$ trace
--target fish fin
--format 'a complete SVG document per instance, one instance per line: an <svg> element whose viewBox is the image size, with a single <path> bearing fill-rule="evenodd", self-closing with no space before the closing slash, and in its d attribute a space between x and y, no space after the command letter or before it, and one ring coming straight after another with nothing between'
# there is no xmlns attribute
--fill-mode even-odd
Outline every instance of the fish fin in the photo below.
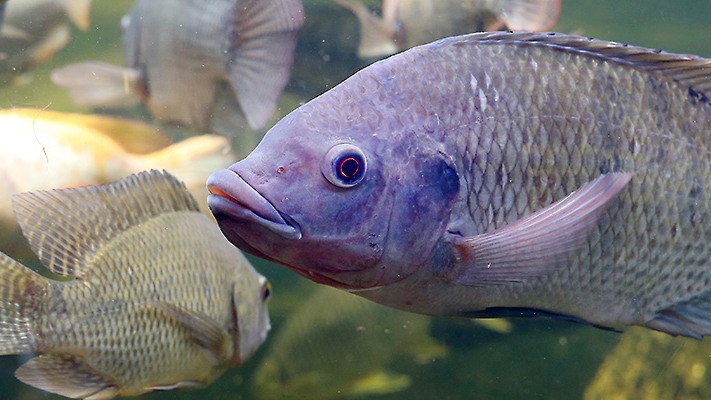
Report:
<svg viewBox="0 0 711 400"><path fill-rule="evenodd" d="M662 78L666 81L688 88L689 100L693 103L711 103L711 59L691 55L675 54L662 51L619 43L559 33L499 32L483 32L450 39L455 42L488 43L496 42L507 43L514 43L519 45L549 47L558 52L564 52L568 54L581 54L599 57L599 61L605 61L620 64Z"/></svg>
<svg viewBox="0 0 711 400"><path fill-rule="evenodd" d="M647 327L674 335L685 336L695 338L700 340L705 336L711 335L711 292L707 292L691 299L671 306L656 313L653 319L643 324Z"/></svg>
<svg viewBox="0 0 711 400"><path fill-rule="evenodd" d="M153 171L136 174L107 185L84 187L60 190L27 192L14 195L12 201L14 210L21 228L31 247L46 268L57 274L68 277L82 277L95 254L102 249L103 244L131 228L162 214L183 211L198 211L197 204L183 184L166 172Z"/></svg>
<svg viewBox="0 0 711 400"><path fill-rule="evenodd" d="M17 39L27 41L32 41L32 36L25 31L10 24L5 23L1 25L0 30L0 36L3 39Z"/></svg>
<svg viewBox="0 0 711 400"><path fill-rule="evenodd" d="M146 389L151 391L156 390L166 391L177 390L192 390L204 388L206 385L203 383L195 381L184 381L173 384L160 386L153 386Z"/></svg>
<svg viewBox="0 0 711 400"><path fill-rule="evenodd" d="M113 65L108 63L96 61L90 61L72 64L53 70L51 74L52 82L67 89L72 100L77 106L98 107L119 107L137 104L140 100L140 94L135 89L140 86L140 75L138 71Z"/></svg>
<svg viewBox="0 0 711 400"><path fill-rule="evenodd" d="M276 109L277 101L290 78L297 38L296 34L304 21L304 12L301 0L274 1L250 0L235 5L235 20L229 64L230 81L246 119L252 129L259 129L265 126Z"/></svg>
<svg viewBox="0 0 711 400"><path fill-rule="evenodd" d="M399 48L393 39L395 36L394 24L388 23L385 19L381 19L376 16L369 10L361 0L335 0L335 2L351 11L358 18L360 26L360 40L358 50L358 58L370 58L387 56L398 52Z"/></svg>
<svg viewBox="0 0 711 400"><path fill-rule="evenodd" d="M215 357L215 364L218 365L227 358L224 356L230 356L238 349L233 349L233 343L232 338L225 328L219 322L203 313L187 309L171 303L160 301L151 301L145 304L161 311L171 318L179 323L186 331L193 342L199 346L209 350Z"/></svg>
<svg viewBox="0 0 711 400"><path fill-rule="evenodd" d="M349 397L355 397L393 393L404 390L411 386L413 380L407 375L394 373L382 370L375 370L362 377L352 382L346 390Z"/></svg>
<svg viewBox="0 0 711 400"><path fill-rule="evenodd" d="M495 11L499 19L503 21L508 28L515 31L542 31L550 29L555 25L561 10L561 0L502 0L497 2L497 6L498 10Z"/></svg>
<svg viewBox="0 0 711 400"><path fill-rule="evenodd" d="M65 9L68 16L80 30L86 31L90 26L90 9L92 0L63 0Z"/></svg>
<svg viewBox="0 0 711 400"><path fill-rule="evenodd" d="M493 307L465 313L464 312L463 316L480 319L495 318L546 318L576 323L595 327L599 329L617 332L621 332L613 327L594 324L581 318L569 315L557 313L539 309L516 307Z"/></svg>
<svg viewBox="0 0 711 400"><path fill-rule="evenodd" d="M132 166L133 170L145 170L163 168L185 184L187 188L198 200L199 208L211 215L207 206L207 197L208 193L206 185L207 178L213 172L230 165L236 161L236 157L231 151L230 142L226 137L218 135L201 135L188 138L180 142L173 144L155 152L134 158L137 164Z"/></svg>
<svg viewBox="0 0 711 400"><path fill-rule="evenodd" d="M231 138L238 138L242 139L246 137L258 142L260 135L250 133L251 128L244 114L243 114L232 85L227 82L221 82L215 87L214 94L214 104L211 111L212 116L210 123L209 132L216 133ZM250 150L256 147L256 142ZM244 154L245 157L249 152Z"/></svg>
<svg viewBox="0 0 711 400"><path fill-rule="evenodd" d="M44 354L31 359L16 370L15 375L21 382L45 391L62 395L70 398L101 399L110 399L116 397L119 393L119 387L114 380L100 373L88 365L81 357L63 354Z"/></svg>
<svg viewBox="0 0 711 400"><path fill-rule="evenodd" d="M34 322L40 315L40 309L50 284L48 280L4 254L0 252L0 304L3 304L0 308L0 355L11 354L24 354L33 352L36 348Z"/></svg>
<svg viewBox="0 0 711 400"><path fill-rule="evenodd" d="M597 225L599 217L609 203L626 185L633 175L628 173L609 173L587 183L563 199L492 232L471 237L450 237L457 265L450 269L442 272L442 278L467 286L482 286L490 284L503 284L531 279L553 273L566 266L579 248L584 245L593 228Z"/></svg>
<svg viewBox="0 0 711 400"><path fill-rule="evenodd" d="M71 32L69 26L66 24L59 24L52 29L44 38L44 39L30 49L29 54L30 52L29 58L37 62L45 62L51 59L55 53L67 45L71 39Z"/></svg>

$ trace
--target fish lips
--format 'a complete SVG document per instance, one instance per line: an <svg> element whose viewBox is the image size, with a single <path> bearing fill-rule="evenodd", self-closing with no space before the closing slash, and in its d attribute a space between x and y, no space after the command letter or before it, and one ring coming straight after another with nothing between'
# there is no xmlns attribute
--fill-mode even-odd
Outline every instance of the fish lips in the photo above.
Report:
<svg viewBox="0 0 711 400"><path fill-rule="evenodd" d="M246 182L238 173L229 169L224 169L214 173L207 179L207 186L210 193L207 203L224 231L225 220L232 220L257 224L288 240L297 240L302 238L300 227L293 221L288 222L274 207L271 203ZM228 237L236 245L241 248L240 244L234 242L233 237ZM254 247L246 243L250 248Z"/></svg>

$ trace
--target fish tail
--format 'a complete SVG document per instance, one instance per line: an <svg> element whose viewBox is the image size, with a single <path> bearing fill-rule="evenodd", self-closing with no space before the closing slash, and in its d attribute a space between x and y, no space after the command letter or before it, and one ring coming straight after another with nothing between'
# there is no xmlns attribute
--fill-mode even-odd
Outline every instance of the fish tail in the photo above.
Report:
<svg viewBox="0 0 711 400"><path fill-rule="evenodd" d="M143 155L136 155L131 167L135 171L155 169L165 169L185 184L188 189L198 200L203 211L208 210L205 201L207 196L206 181L208 176L214 171L225 168L236 161L235 157L230 149L230 142L228 138L218 135L202 135L189 138L152 153Z"/></svg>
<svg viewBox="0 0 711 400"><path fill-rule="evenodd" d="M90 12L91 0L63 0L63 5L69 18L75 23L77 27L84 31L88 30L90 26Z"/></svg>
<svg viewBox="0 0 711 400"><path fill-rule="evenodd" d="M48 280L4 254L0 252L0 355L30 353L36 351L37 347L34 324L40 314L42 305L50 284Z"/></svg>
<svg viewBox="0 0 711 400"><path fill-rule="evenodd" d="M498 9L496 13L499 19L504 22L508 29L516 31L544 31L553 27L557 21L561 8L561 0L502 0L497 2Z"/></svg>
<svg viewBox="0 0 711 400"><path fill-rule="evenodd" d="M370 12L361 0L335 0L335 2L351 11L358 18L360 25L360 41L358 49L358 57L363 58L368 58L388 56L399 51L398 46L394 39L396 35L396 26L394 26L395 21L390 21L379 18Z"/></svg>

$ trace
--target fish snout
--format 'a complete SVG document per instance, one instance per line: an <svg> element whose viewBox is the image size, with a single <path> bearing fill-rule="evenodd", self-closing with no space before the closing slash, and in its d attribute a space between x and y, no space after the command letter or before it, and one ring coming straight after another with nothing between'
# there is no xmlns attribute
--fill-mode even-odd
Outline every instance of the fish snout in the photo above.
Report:
<svg viewBox="0 0 711 400"><path fill-rule="evenodd" d="M288 223L270 202L245 181L237 172L227 169L223 169L212 174L207 181L207 187L210 194L208 198L208 204L219 223L221 219L228 219L236 221L255 223L287 239L298 240L302 236L299 227L294 223Z"/></svg>

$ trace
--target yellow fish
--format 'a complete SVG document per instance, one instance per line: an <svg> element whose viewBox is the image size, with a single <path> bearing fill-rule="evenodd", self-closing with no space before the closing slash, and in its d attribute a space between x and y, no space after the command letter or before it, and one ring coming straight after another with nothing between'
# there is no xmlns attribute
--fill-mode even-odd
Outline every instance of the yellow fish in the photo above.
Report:
<svg viewBox="0 0 711 400"><path fill-rule="evenodd" d="M137 172L152 169L166 169L187 184L188 189L200 199L202 209L207 212L205 182L210 173L234 161L235 157L230 153L229 139L215 135L198 136L170 145L171 138L151 126L118 118L91 115L64 113L35 109L14 109L0 110L0 241L3 251L16 255L21 255L22 239L11 208L11 195L21 192L73 187L91 184L105 184Z"/></svg>
<svg viewBox="0 0 711 400"><path fill-rule="evenodd" d="M224 238L215 224L202 212L183 184L169 174L154 171L137 174L105 186L24 193L13 197L13 205L23 232L45 267L65 279L61 281L45 278L0 252L0 354L40 353L19 368L14 375L24 383L72 398L101 399L136 395L153 390L205 387L230 367L239 366L255 352L265 339L270 326L266 300L269 290L267 280L255 271L243 255Z"/></svg>

